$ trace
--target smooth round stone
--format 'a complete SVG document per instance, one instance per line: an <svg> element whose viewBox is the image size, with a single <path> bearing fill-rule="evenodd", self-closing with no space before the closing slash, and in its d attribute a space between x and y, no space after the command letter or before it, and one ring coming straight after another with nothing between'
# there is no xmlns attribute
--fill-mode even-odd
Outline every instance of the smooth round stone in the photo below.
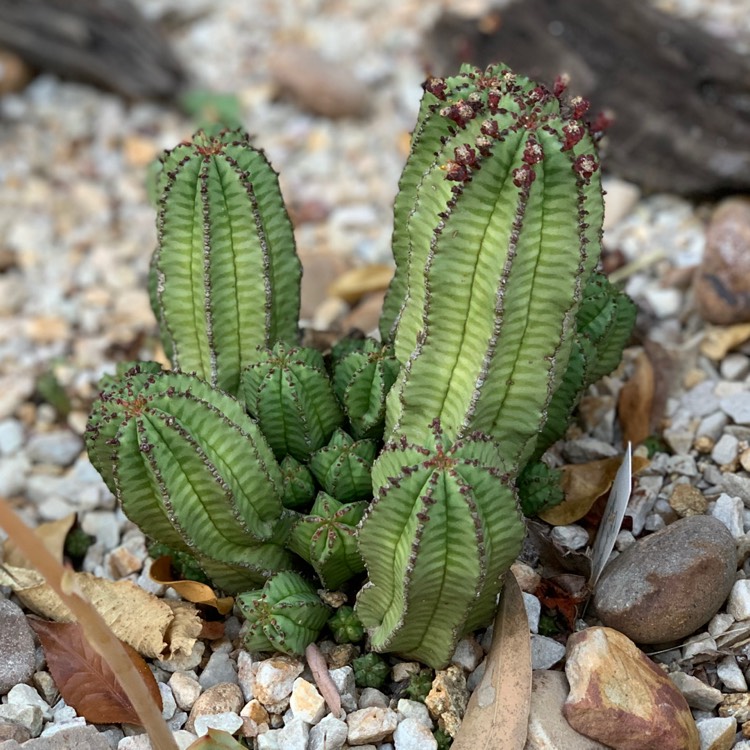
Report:
<svg viewBox="0 0 750 750"><path fill-rule="evenodd" d="M638 541L624 551L605 568L594 595L594 605L603 624L619 631L638 643L653 644L684 638L708 622L724 603L734 583L737 563L735 542L725 525L715 518L701 515L684 518Z"/></svg>

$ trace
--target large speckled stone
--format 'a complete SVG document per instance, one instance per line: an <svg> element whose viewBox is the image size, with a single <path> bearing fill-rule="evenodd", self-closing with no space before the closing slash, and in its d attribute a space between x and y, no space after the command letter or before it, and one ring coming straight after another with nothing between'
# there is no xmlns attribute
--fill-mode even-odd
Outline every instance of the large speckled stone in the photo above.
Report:
<svg viewBox="0 0 750 750"><path fill-rule="evenodd" d="M570 686L570 692L563 708L564 716L575 730L617 750L700 750L699 734L686 700L664 672L625 636L615 630L604 627L593 627L573 634L568 640L568 652L565 670Z"/></svg>
<svg viewBox="0 0 750 750"><path fill-rule="evenodd" d="M735 580L737 557L735 542L725 525L715 518L704 516L692 516L677 521L666 528L642 539L628 548L606 567L595 591L594 603L598 616L604 625L617 629L638 643L661 643L684 638L708 622L725 601Z"/></svg>
<svg viewBox="0 0 750 750"><path fill-rule="evenodd" d="M33 636L31 629L22 610L14 603L5 599L0 599L0 695L5 695L16 685L30 680L35 670L35 648Z"/></svg>

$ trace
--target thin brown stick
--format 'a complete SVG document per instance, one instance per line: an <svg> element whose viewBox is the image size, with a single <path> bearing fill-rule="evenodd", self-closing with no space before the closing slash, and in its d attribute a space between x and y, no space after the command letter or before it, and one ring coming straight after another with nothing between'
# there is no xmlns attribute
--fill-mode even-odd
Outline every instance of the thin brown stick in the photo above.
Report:
<svg viewBox="0 0 750 750"><path fill-rule="evenodd" d="M6 501L0 497L0 525L8 534L21 552L45 578L48 584L66 604L82 627L85 636L91 645L109 665L112 671L142 722L156 750L178 750L171 732L121 643L114 635L97 611L76 587L70 571L65 569L44 546L34 532L24 524Z"/></svg>
<svg viewBox="0 0 750 750"><path fill-rule="evenodd" d="M305 655L315 682L327 704L332 714L337 718L341 718L342 710L340 694L335 684L331 678L326 663L325 658L319 648L315 643L311 643L305 650Z"/></svg>

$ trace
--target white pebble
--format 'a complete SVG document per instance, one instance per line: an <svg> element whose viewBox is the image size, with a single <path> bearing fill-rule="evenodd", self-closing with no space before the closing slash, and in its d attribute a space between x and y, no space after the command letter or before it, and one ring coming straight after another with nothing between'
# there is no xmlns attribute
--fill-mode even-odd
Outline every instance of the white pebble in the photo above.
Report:
<svg viewBox="0 0 750 750"><path fill-rule="evenodd" d="M539 622L541 614L541 604L538 598L532 594L522 592L524 604L529 625L529 629L531 633L538 633Z"/></svg>
<svg viewBox="0 0 750 750"><path fill-rule="evenodd" d="M739 447L739 440L732 434L724 433L715 445L711 453L711 458L718 466L725 466L733 464L737 459Z"/></svg>
<svg viewBox="0 0 750 750"><path fill-rule="evenodd" d="M42 712L44 719L48 720L52 718L52 710L50 706L39 694L35 688L25 684L17 684L7 694L7 701L8 705L31 706L37 706Z"/></svg>
<svg viewBox="0 0 750 750"><path fill-rule="evenodd" d="M437 750L437 741L429 728L428 728L414 718L407 718L400 722L393 734L395 750Z"/></svg>
<svg viewBox="0 0 750 750"><path fill-rule="evenodd" d="M236 712L222 712L222 713L202 715L195 718L194 727L195 734L199 737L206 735L209 729L218 729L233 734L239 730L243 724L242 718Z"/></svg>
<svg viewBox="0 0 750 750"><path fill-rule="evenodd" d="M344 721L329 714L323 718L320 722L311 729L308 742L309 750L338 750L345 744L348 733L348 726Z"/></svg>
<svg viewBox="0 0 750 750"><path fill-rule="evenodd" d="M422 702L405 699L399 699L397 706L397 712L405 719L412 719L424 725L427 729L432 730L433 724L426 705Z"/></svg>
<svg viewBox="0 0 750 750"><path fill-rule="evenodd" d="M376 688L367 687L362 689L358 703L360 709L374 707L387 708L389 704L389 700L386 695Z"/></svg>
<svg viewBox="0 0 750 750"><path fill-rule="evenodd" d="M742 425L750 425L750 392L745 391L724 397L719 401L721 409L737 424Z"/></svg>
<svg viewBox="0 0 750 750"><path fill-rule="evenodd" d="M747 683L742 671L739 667L735 656L729 655L719 661L717 665L717 675L727 689L739 692L745 692L748 688Z"/></svg>
<svg viewBox="0 0 750 750"><path fill-rule="evenodd" d="M589 541L588 533L582 527L575 525L561 525L553 528L551 532L551 538L560 545L571 550L577 550L588 545Z"/></svg>
<svg viewBox="0 0 750 750"><path fill-rule="evenodd" d="M734 617L735 620L745 620L750 618L750 580L746 579L742 579L735 582L732 588L728 599L727 608L727 612Z"/></svg>
<svg viewBox="0 0 750 750"><path fill-rule="evenodd" d="M717 499L711 510L711 515L721 521L727 528L736 540L744 535L744 505L741 499L737 497L732 497L723 492Z"/></svg>
<svg viewBox="0 0 750 750"><path fill-rule="evenodd" d="M735 717L728 717L726 718L708 718L697 721L696 725L699 733L701 750L717 750L731 747L737 729Z"/></svg>

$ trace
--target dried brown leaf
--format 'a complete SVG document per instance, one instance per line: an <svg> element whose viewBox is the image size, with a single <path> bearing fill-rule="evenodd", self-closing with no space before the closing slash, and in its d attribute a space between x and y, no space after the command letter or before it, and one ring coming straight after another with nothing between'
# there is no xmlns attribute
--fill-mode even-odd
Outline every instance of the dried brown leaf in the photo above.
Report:
<svg viewBox="0 0 750 750"><path fill-rule="evenodd" d="M546 522L556 526L574 523L586 515L599 497L608 492L622 462L622 457L616 456L581 464L570 464L562 467L565 500L557 506L537 514ZM633 456L632 470L634 474L649 464L648 460L639 456Z"/></svg>
<svg viewBox="0 0 750 750"><path fill-rule="evenodd" d="M645 440L651 433L652 416L655 385L655 380L653 367L649 358L645 351L640 351L635 360L633 374L621 389L618 400L618 415L623 428L623 445L630 443L636 446Z"/></svg>
<svg viewBox="0 0 750 750"><path fill-rule="evenodd" d="M221 614L227 614L231 612L235 600L231 597L217 597L216 593L207 585L196 581L175 579L172 573L172 561L169 555L157 558L150 567L149 574L150 578L158 583L172 587L184 600L197 604L201 604L213 607Z"/></svg>
<svg viewBox="0 0 750 750"><path fill-rule="evenodd" d="M393 274L393 266L381 264L372 264L362 267L353 269L343 274L328 288L329 296L341 298L350 304L354 304L366 294L387 289Z"/></svg>
<svg viewBox="0 0 750 750"><path fill-rule="evenodd" d="M531 697L531 649L528 621L521 591L512 573L507 572L504 577L504 584L498 612L494 623L492 644L486 660L486 668L482 679L470 699L460 728L452 745L452 750L523 750L526 741Z"/></svg>
<svg viewBox="0 0 750 750"><path fill-rule="evenodd" d="M200 621L193 605L182 602L169 602L156 598L129 580L112 581L99 578L87 573L73 573L76 585L99 613L117 637L146 657L163 658L165 652L170 655L189 653L200 631ZM59 622L71 622L75 619L67 607L39 573L30 569L5 566L0 572L0 585L8 585L28 608L40 616ZM175 608L171 605L183 605Z"/></svg>
<svg viewBox="0 0 750 750"><path fill-rule="evenodd" d="M69 531L76 519L76 514L72 513L59 520L40 524L33 530L44 546L53 556L58 561L62 563L65 540ZM2 549L2 558L5 565L24 568L33 568L33 566L19 550L11 538L7 538L3 544Z"/></svg>
<svg viewBox="0 0 750 750"><path fill-rule="evenodd" d="M30 618L30 623L41 641L49 670L65 702L90 723L101 724L125 723L141 725L141 721L109 666L87 641L78 623L56 623ZM161 696L156 680L145 662L133 648L124 643L127 653L156 704L161 708Z"/></svg>

